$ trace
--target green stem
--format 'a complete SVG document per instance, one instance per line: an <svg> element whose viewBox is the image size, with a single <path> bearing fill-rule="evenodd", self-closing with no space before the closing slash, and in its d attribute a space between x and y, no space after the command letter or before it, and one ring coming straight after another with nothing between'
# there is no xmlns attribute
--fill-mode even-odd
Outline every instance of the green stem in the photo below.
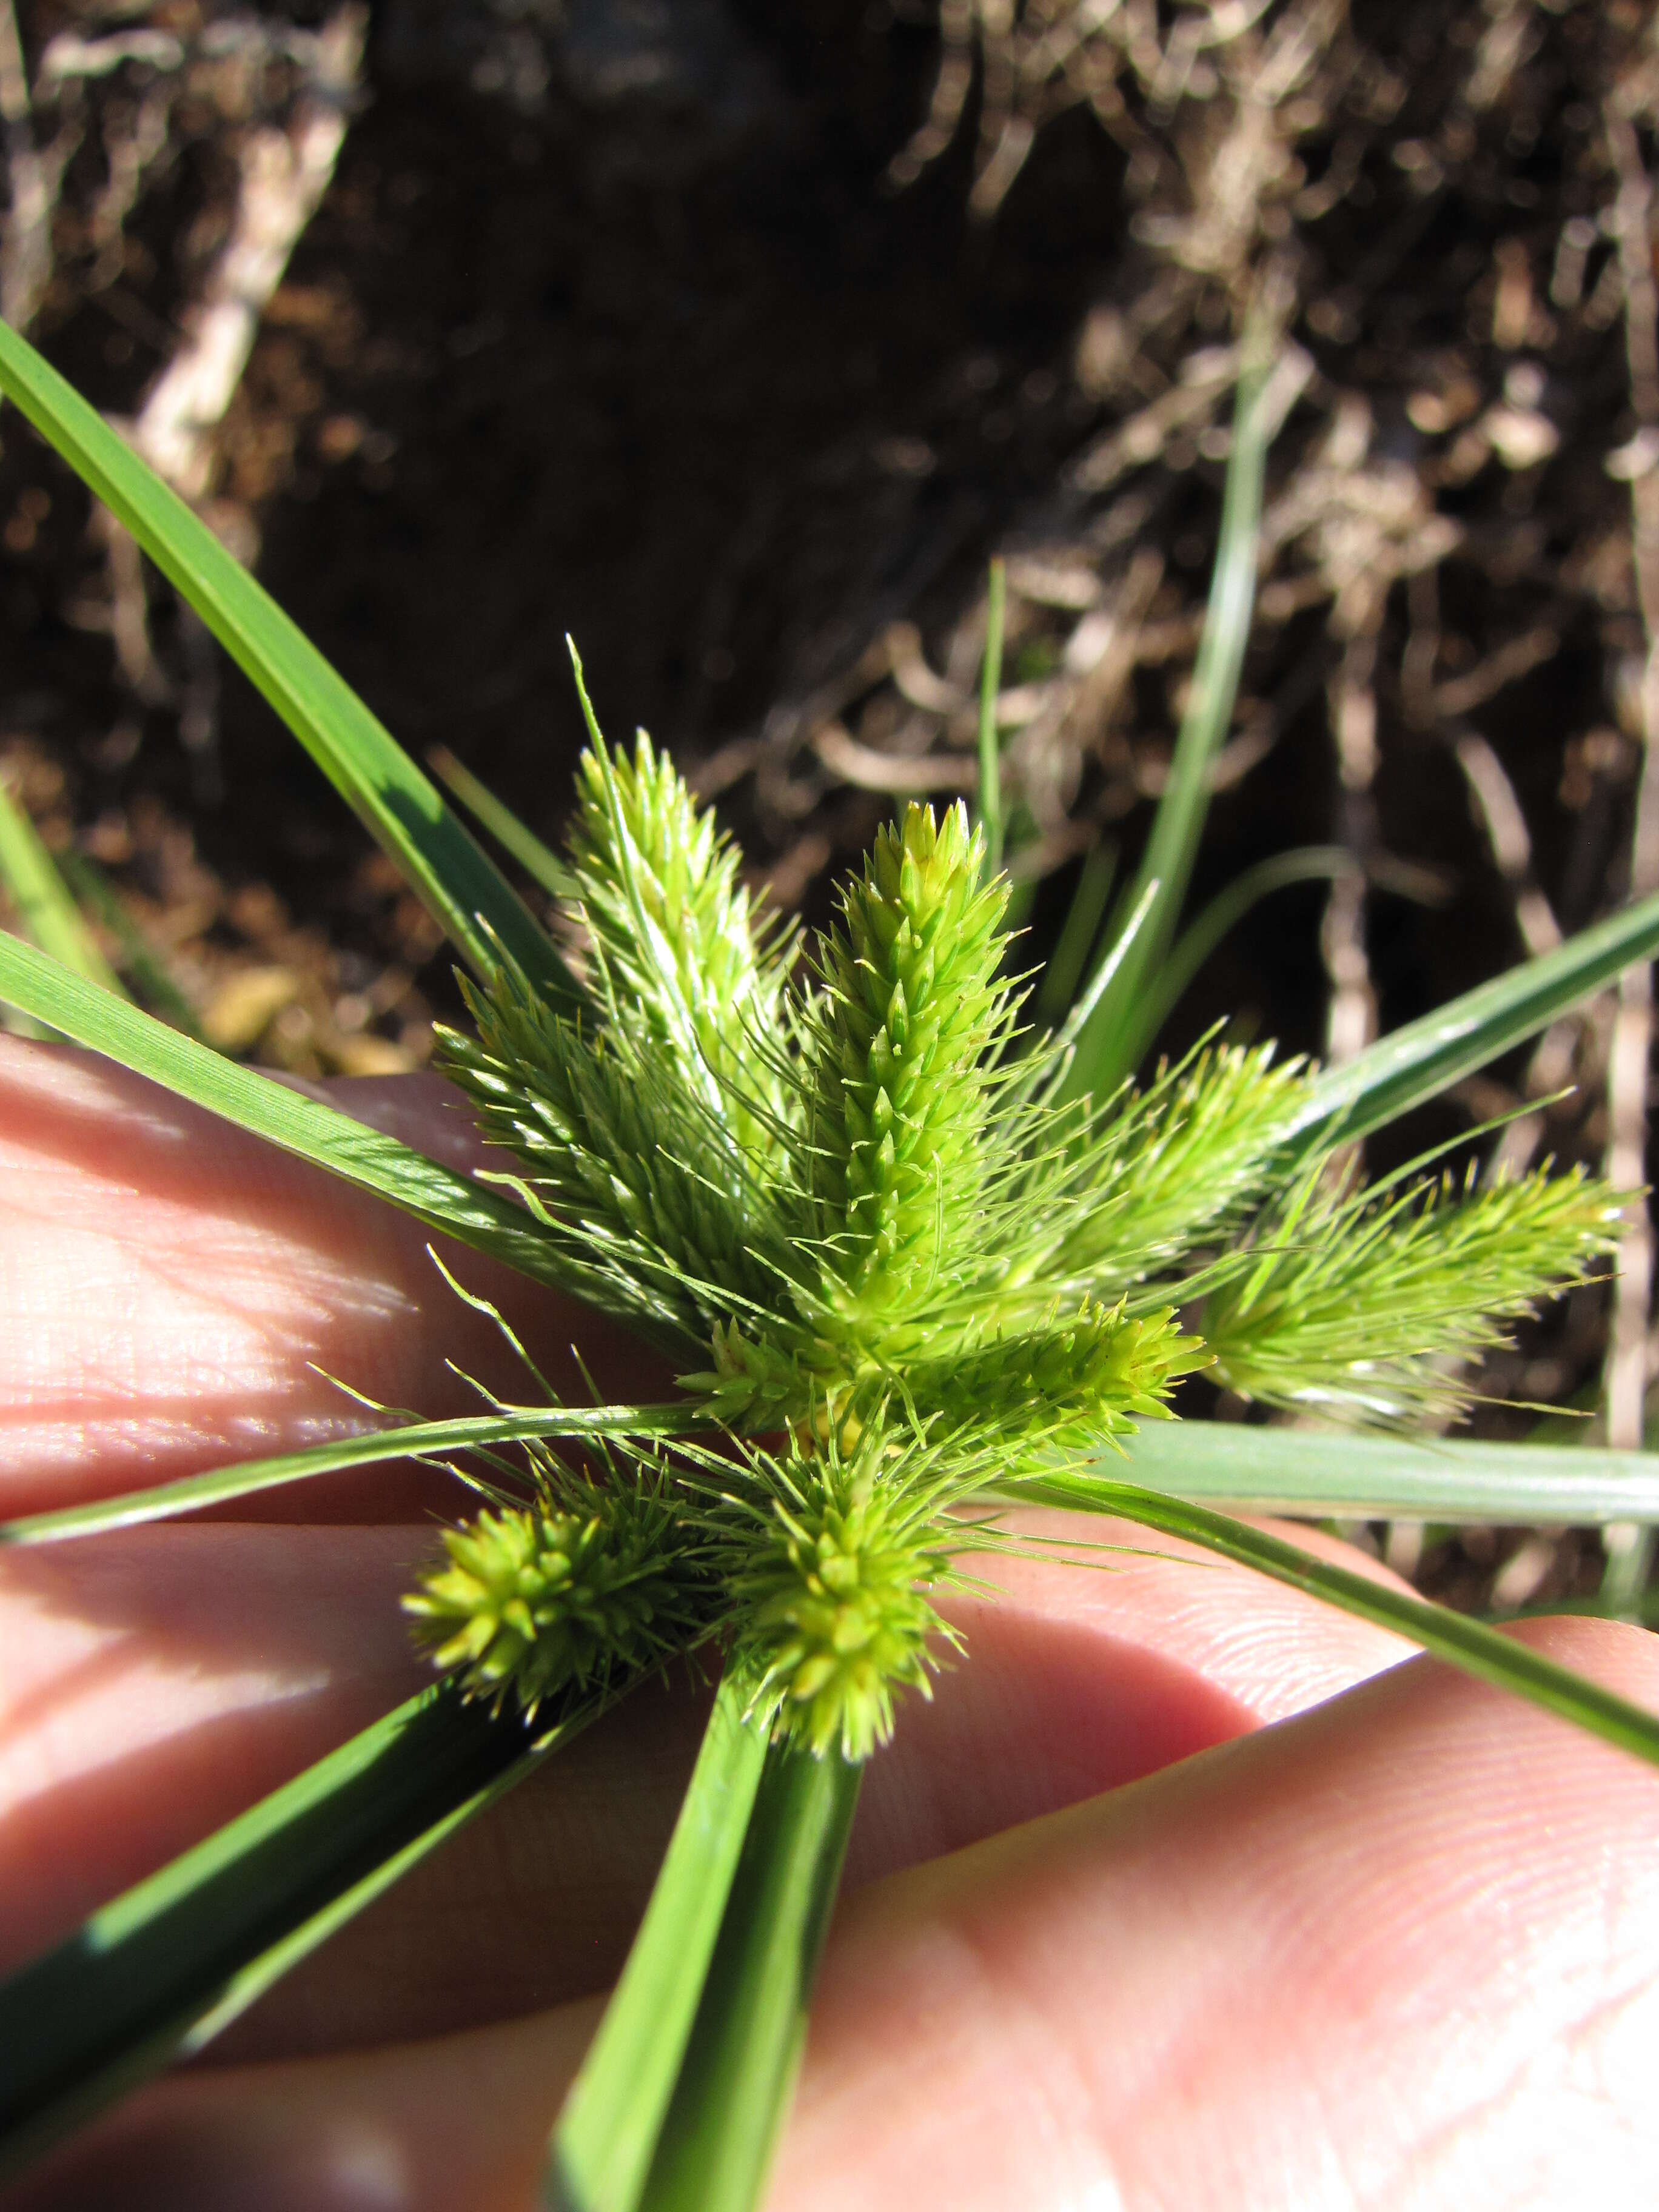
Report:
<svg viewBox="0 0 1659 2212"><path fill-rule="evenodd" d="M769 1752L688 2051L641 2203L644 2212L749 2212L760 2198L804 2049L808 2007L842 1864L863 1770L833 1753L823 1758L775 1744Z"/></svg>

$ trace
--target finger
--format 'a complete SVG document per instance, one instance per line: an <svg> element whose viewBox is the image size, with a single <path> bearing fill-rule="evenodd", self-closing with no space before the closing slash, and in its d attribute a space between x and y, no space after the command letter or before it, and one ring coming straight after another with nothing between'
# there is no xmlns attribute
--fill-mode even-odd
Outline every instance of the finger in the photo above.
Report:
<svg viewBox="0 0 1659 2212"><path fill-rule="evenodd" d="M590 2002L501 2027L329 2061L270 2065L165 2081L0 2197L4 2212L80 2212L118 2204L123 2212L525 2212L532 2203L549 2123L577 2068L599 2008Z"/></svg>
<svg viewBox="0 0 1659 2212"><path fill-rule="evenodd" d="M0 1340L0 1516L42 1510L374 1426L378 1419L325 1378L332 1375L381 1403L434 1417L476 1409L477 1398L445 1364L450 1361L521 1401L526 1380L492 1325L445 1288L427 1250L428 1231L389 1206L94 1055L4 1038L0 1042L0 1304L12 1322ZM575 1304L440 1239L459 1280L501 1305L532 1344L557 1392L583 1401L588 1389L569 1347L578 1335L602 1388L621 1395L664 1388L656 1361ZM457 1164L482 1156L453 1091L434 1078L416 1077L331 1090L343 1104ZM253 1514L320 1517L327 1500L355 1518L420 1510L441 1478L374 1470L248 1501Z"/></svg>
<svg viewBox="0 0 1659 2212"><path fill-rule="evenodd" d="M1302 1716L1119 1792L866 1888L839 1916L826 1958L800 2096L770 2202L775 2212L950 2204L955 2212L1107 2206L1117 2212L1288 2212L1372 2203L1409 2212L1590 2203L1620 2212L1650 2204L1659 2171L1659 2120L1649 2089L1659 1998L1659 1779L1636 1761L1430 1662L1416 1661ZM226 2071L167 2083L70 2152L7 2212L58 2212L102 2201L194 2212L304 2203L311 2212L524 2211L549 2115L592 2013L562 2013L494 2032L349 2059ZM1647 1703L1659 1702L1659 1655L1640 1632L1581 1621L1533 1624L1525 1639Z"/></svg>
<svg viewBox="0 0 1659 2212"><path fill-rule="evenodd" d="M1638 1760L1422 1659L1291 1722L1110 1796L884 1884L850 1906L821 1993L807 2093L784 2160L778 2203L799 2212L856 2201L876 2212L932 2200L970 2211L1009 2204L1233 2205L1547 2206L1585 2199L1620 2206L1651 2202L1659 2147L1646 2075L1659 2021L1659 1778ZM1659 1704L1659 1643L1640 1632L1583 1621L1534 1624L1523 1638L1649 1705ZM858 2148L854 2190L837 2196L825 2179L849 2136Z"/></svg>
<svg viewBox="0 0 1659 2212"><path fill-rule="evenodd" d="M398 1602L431 1538L404 1529L288 1529L210 1524L148 1529L0 1559L0 1639L12 1656L0 1710L0 1956L15 1964L398 1702L422 1680ZM1111 1572L1018 1559L985 1564L1005 1589L958 1607L971 1651L929 1704L905 1701L897 1742L872 1771L849 1870L855 1882L1093 1795L1340 1687L1399 1656L1402 1646L1239 1570L1133 1558ZM414 1874L270 1996L232 2040L243 2052L322 2049L489 2021L603 1987L619 1968L689 1773L706 1699L684 1683L638 1697ZM1067 1515L1030 1514L1019 1524L1024 1537L1095 1534Z"/></svg>
<svg viewBox="0 0 1659 2212"><path fill-rule="evenodd" d="M0 1972L67 1936L93 1908L167 1862L433 1679L413 1648L398 1601L429 1541L423 1532L380 1528L308 1528L212 1524L131 1531L74 1547L13 1554L0 1561ZM512 1817L481 1820L445 1854L445 1875L399 1905L397 1940L375 1944L374 1987L356 1988L349 1971L314 1993L333 2008L328 2021L315 2018L304 1987L287 2001L302 2040L366 2040L403 2016L524 2012L597 1983L622 1951L665 1842L696 1748L698 1698L648 1688L564 1752L512 1801ZM538 1930L529 1945L474 1943L467 1926L482 1896L520 1904Z"/></svg>
<svg viewBox="0 0 1659 2212"><path fill-rule="evenodd" d="M931 1702L908 1697L901 1705L894 1757L874 1762L866 1782L847 1872L854 1883L960 1847L1013 1824L1083 1800L1325 1698L1410 1655L1403 1639L1244 1569L1119 1521L1028 1510L1008 1515L1005 1526L1026 1550L974 1559L975 1579L987 1587L956 1595L944 1607L968 1639L966 1658L942 1674ZM1308 1529L1284 1526L1277 1533L1350 1568L1395 1581L1365 1556Z"/></svg>

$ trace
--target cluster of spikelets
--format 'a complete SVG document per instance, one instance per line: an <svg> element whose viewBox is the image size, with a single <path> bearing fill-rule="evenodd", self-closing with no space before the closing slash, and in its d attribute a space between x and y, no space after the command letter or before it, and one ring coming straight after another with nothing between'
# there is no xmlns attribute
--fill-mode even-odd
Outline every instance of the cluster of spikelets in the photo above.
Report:
<svg viewBox="0 0 1659 2212"><path fill-rule="evenodd" d="M1021 1482L1169 1413L1173 1386L1196 1368L1261 1402L1394 1425L1463 1410L1465 1364L1547 1291L1579 1279L1615 1237L1618 1195L1584 1178L1531 1176L1460 1190L1417 1181L1366 1194L1304 1146L1308 1072L1264 1050L1212 1045L1104 1102L1068 1095L1071 1036L1024 1033L1007 967L1006 896L963 811L910 807L876 844L810 955L789 932L755 927L732 850L643 736L632 759L595 743L581 768L568 915L584 951L581 1000L550 1001L507 960L468 999L477 1034L444 1033L440 1058L514 1166L502 1173L550 1240L573 1289L672 1354L691 1412L725 1436L610 1462L603 1483L533 1459L529 1502L500 1492L409 1601L437 1659L480 1694L537 1704L629 1677L674 1650L714 1639L780 1734L860 1759L890 1732L896 1690L921 1688L951 1638L933 1601L967 1553L1002 1540L995 1516Z"/></svg>

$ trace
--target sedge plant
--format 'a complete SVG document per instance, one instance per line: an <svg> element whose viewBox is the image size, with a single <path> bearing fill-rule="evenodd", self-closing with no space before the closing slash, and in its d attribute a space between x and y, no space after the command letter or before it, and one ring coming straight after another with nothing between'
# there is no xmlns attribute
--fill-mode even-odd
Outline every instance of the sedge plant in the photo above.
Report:
<svg viewBox="0 0 1659 2212"><path fill-rule="evenodd" d="M144 2075L202 2045L354 1911L667 1660L696 1654L720 1683L687 1797L623 1976L549 2144L544 2202L590 2212L741 2211L758 2200L799 2052L811 1980L865 1766L947 1659L969 1663L947 1601L1012 1534L1010 1508L1034 1501L1115 1516L1245 1564L1376 1622L1659 1765L1659 1720L1483 1626L1322 1561L1225 1509L1533 1518L1659 1517L1659 1473L1647 1456L1414 1439L1469 1407L1472 1364L1541 1299L1602 1269L1629 1197L1581 1174L1453 1179L1431 1161L1367 1188L1354 1141L1480 1065L1659 946L1659 901L1632 908L1332 1071L1216 1038L1137 1079L1132 1066L1168 969L1205 776L1237 681L1264 440L1246 381L1208 653L1155 845L1170 872L1143 872L1060 1020L1040 1023L1007 926L992 677L981 744L987 818L911 805L884 830L812 942L754 910L732 847L650 741L611 747L591 714L567 853L508 840L564 908L556 943L396 742L207 531L21 338L0 330L0 383L188 597L405 872L461 957L467 1022L442 1033L439 1054L500 1164L470 1178L217 1054L115 994L94 966L0 938L0 995L9 1006L625 1323L672 1361L676 1395L648 1406L560 1405L525 1356L526 1399L442 1422L413 1421L0 1528L6 1543L52 1542L188 1510L342 1467L413 1455L458 1469L455 1516L404 1601L433 1686L104 1910L0 1989L0 2038L22 2055L0 2085L0 2166L11 2170ZM1322 1432L1182 1420L1182 1382L1201 1372L1260 1406L1325 1423Z"/></svg>

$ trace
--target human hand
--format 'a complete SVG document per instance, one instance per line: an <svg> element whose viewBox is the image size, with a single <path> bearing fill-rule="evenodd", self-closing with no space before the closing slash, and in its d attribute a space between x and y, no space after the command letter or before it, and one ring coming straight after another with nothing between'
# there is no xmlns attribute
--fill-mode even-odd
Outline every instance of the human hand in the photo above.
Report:
<svg viewBox="0 0 1659 2212"><path fill-rule="evenodd" d="M970 1649L872 1766L773 2201L777 2212L1207 2212L1650 2206L1659 2196L1659 1777L1567 1726L1417 1658L1393 1638L1236 1569L1174 1557L1076 1568L1016 1559L988 1565L1002 1591L953 1603ZM144 2091L2 2199L5 2212L526 2212L548 2124L623 1953L692 1761L702 1693L674 1683L640 1692L276 1987L198 2067ZM490 1329L442 1286L416 1229L368 1200L95 1060L8 1041L0 1050L0 1516L38 1510L316 1439L366 1419L313 1370L433 1416L468 1404L442 1358L516 1389ZM86 1913L406 1696L422 1679L397 1607L441 1478L385 1470L244 1501L244 1516L139 1529L0 1559L0 1970L21 1963ZM460 1278L507 1304L547 1364L577 1329L604 1388L640 1398L643 1358L587 1316L463 1255ZM1567 1620L1528 1626L1527 1639L1642 1701L1659 1705L1659 1644L1637 1630ZM341 1102L453 1161L475 1155L440 1085L341 1085Z"/></svg>

